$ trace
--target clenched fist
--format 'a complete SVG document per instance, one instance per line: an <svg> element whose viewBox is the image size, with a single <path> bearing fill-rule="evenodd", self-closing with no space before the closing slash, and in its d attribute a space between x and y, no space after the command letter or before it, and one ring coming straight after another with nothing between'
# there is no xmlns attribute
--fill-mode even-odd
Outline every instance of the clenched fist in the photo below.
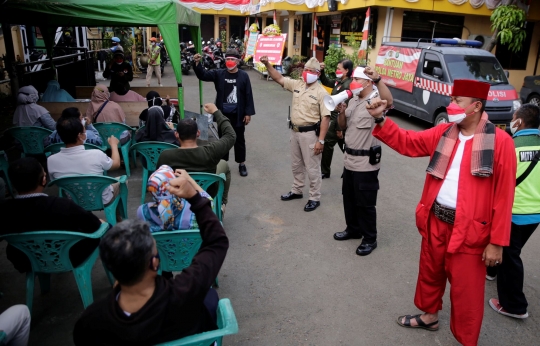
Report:
<svg viewBox="0 0 540 346"><path fill-rule="evenodd" d="M218 110L215 104L211 103L206 103L203 108L204 108L204 111L209 114L213 114L214 113Z"/></svg>

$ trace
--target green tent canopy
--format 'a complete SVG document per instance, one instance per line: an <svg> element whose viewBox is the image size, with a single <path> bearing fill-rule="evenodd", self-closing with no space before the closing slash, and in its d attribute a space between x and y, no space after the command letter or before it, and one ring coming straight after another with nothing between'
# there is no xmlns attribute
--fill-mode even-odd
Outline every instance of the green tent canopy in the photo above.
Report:
<svg viewBox="0 0 540 346"><path fill-rule="evenodd" d="M169 48L168 52L178 85L179 90L178 95L182 119L184 114L182 81L179 43L179 25L189 26L197 51L201 52L200 33L200 14L184 6L177 0L20 0L9 0L0 6L0 22L18 25L39 26L48 49L52 49L55 31L53 28L64 26L157 26ZM200 84L200 96L202 105L202 89Z"/></svg>

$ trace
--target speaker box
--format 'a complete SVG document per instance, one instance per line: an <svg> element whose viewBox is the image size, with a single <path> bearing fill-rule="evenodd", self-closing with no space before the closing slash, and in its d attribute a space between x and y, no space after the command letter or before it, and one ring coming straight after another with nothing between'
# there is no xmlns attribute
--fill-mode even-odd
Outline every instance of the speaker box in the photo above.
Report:
<svg viewBox="0 0 540 346"><path fill-rule="evenodd" d="M337 0L327 0L328 6L328 10L334 12L332 11L337 11Z"/></svg>

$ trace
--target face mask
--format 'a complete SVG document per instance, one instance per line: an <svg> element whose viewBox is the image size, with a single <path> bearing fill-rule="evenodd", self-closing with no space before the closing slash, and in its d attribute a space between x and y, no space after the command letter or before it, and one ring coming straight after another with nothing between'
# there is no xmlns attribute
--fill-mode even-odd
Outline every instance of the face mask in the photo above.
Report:
<svg viewBox="0 0 540 346"><path fill-rule="evenodd" d="M518 128L521 124L521 119L517 119L514 121L510 122L510 130L512 134L515 134L517 132ZM516 123L519 121L519 124Z"/></svg>
<svg viewBox="0 0 540 346"><path fill-rule="evenodd" d="M466 109L462 108L453 102L447 107L446 108L449 120L449 122L458 124L467 116L473 113L466 114ZM469 107L472 106L471 104Z"/></svg>
<svg viewBox="0 0 540 346"><path fill-rule="evenodd" d="M116 61L116 64L121 65L123 62L124 61Z"/></svg>
<svg viewBox="0 0 540 346"><path fill-rule="evenodd" d="M337 79L341 79L343 77L343 73L337 73L336 71L336 77Z"/></svg>
<svg viewBox="0 0 540 346"><path fill-rule="evenodd" d="M350 89L353 94L353 95L358 96L364 89L363 85L360 83L356 81L354 81L350 83Z"/></svg>
<svg viewBox="0 0 540 346"><path fill-rule="evenodd" d="M157 44L154 42L152 42L151 45L154 46Z"/></svg>
<svg viewBox="0 0 540 346"><path fill-rule="evenodd" d="M236 68L237 65L235 61L227 60L226 63L225 63L228 70L232 70Z"/></svg>
<svg viewBox="0 0 540 346"><path fill-rule="evenodd" d="M306 84L311 84L317 81L318 77L317 74L309 73L311 72L304 71L302 75L304 82L308 83Z"/></svg>

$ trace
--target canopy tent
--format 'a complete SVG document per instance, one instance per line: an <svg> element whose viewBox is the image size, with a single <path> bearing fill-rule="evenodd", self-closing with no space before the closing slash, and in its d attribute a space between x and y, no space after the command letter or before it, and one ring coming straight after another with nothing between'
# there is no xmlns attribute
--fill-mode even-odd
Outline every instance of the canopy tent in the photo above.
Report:
<svg viewBox="0 0 540 346"><path fill-rule="evenodd" d="M0 6L0 22L4 23L33 26L39 27L42 34L50 56L51 56L56 26L157 26L169 48L168 52L178 85L178 94L180 106L180 112L183 118L184 113L182 80L179 44L179 24L189 26L197 51L201 53L200 14L182 5L179 0L39 0L9 0ZM202 105L202 84L199 85L200 99Z"/></svg>

